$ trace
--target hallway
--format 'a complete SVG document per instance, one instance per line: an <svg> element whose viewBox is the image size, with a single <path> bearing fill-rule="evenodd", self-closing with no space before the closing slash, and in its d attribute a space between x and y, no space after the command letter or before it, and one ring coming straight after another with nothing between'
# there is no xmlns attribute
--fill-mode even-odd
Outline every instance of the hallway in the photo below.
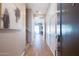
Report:
<svg viewBox="0 0 79 59"><path fill-rule="evenodd" d="M36 33L35 38L32 43L29 47L27 51L26 49L26 53L25 56L53 56L53 54L47 45L45 41L44 39L43 41L42 35L38 34L37 35Z"/></svg>
<svg viewBox="0 0 79 59"><path fill-rule="evenodd" d="M58 9L54 8L51 7L57 7L57 4L45 3L27 3L23 4L25 3L20 4L16 3L17 4L8 4L2 3L1 5L2 9L1 7L2 13L1 11L2 16L1 14L0 27L0 55L5 56L25 56L23 55L28 56L55 56L56 46L57 48L56 44L57 46L56 41L57 43L56 38L56 19L57 21L56 16L56 14L53 18L52 15L53 17L52 13L53 14L52 10L54 10L54 11ZM9 19L8 23L10 20L10 24L6 24L10 26L7 28L5 28L4 24L7 23L7 19L5 17L6 22L4 22L3 17L5 14L6 9L7 9L9 14L8 14L10 19Z"/></svg>
<svg viewBox="0 0 79 59"><path fill-rule="evenodd" d="M47 29L49 29L53 28L55 31L55 27L52 26L56 26L55 25L55 20L53 20L52 21L53 18L50 19L49 15L52 16L50 12L52 12L53 8L52 10L52 6L55 7L53 4L49 4L49 3L46 4L42 3L44 4L38 3L40 4L33 3L35 4L26 4L27 8L26 11L27 15L26 20L27 24L26 22L27 26L26 25L27 31L27 33L26 31L27 35L27 42L31 42L28 44L26 44L26 49L25 56L51 56L55 55L55 51L56 45L55 46L56 42L55 35L56 35L54 30L52 33L52 34L49 33L51 32ZM54 22L52 23L54 24L50 23L50 21L48 20L52 20L51 22ZM51 35L52 37L50 40L49 36ZM51 28L47 28L50 27L51 25L52 27ZM47 26L46 28L45 26L46 24ZM47 35L47 37L44 36ZM52 52L53 50L53 54Z"/></svg>
<svg viewBox="0 0 79 59"><path fill-rule="evenodd" d="M5 4L7 3L0 3L0 11L1 9L0 13L1 17L0 15L0 56L79 56L79 45L78 47L79 43L79 3L20 3L22 4L17 3L13 4L15 3L8 4L10 3Z"/></svg>

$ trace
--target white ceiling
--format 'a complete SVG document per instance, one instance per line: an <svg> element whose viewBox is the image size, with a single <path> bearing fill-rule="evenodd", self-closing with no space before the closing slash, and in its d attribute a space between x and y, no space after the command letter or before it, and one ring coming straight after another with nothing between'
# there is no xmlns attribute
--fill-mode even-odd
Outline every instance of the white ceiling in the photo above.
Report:
<svg viewBox="0 0 79 59"><path fill-rule="evenodd" d="M50 3L27 3L26 6L26 8L31 9L32 9L32 10L35 14L38 10L39 11L43 14L45 14L47 11L49 7Z"/></svg>

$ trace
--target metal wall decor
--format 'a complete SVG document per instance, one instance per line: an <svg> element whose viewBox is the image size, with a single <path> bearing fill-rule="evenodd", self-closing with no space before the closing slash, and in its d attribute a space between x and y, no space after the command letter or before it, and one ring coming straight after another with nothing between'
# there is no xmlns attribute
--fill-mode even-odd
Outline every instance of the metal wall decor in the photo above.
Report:
<svg viewBox="0 0 79 59"><path fill-rule="evenodd" d="M3 16L3 20L2 18L3 22L3 27L5 28L9 28L10 24L9 14L7 8L5 8L4 15Z"/></svg>
<svg viewBox="0 0 79 59"><path fill-rule="evenodd" d="M14 30L12 29L17 30L15 29L19 30L22 29L21 24L22 26L22 21L21 16L22 18L21 13L22 10L20 9L21 8L16 5L15 7L15 4L7 4L3 3L1 6L2 8L1 9L0 22L0 30L4 30L7 29Z"/></svg>
<svg viewBox="0 0 79 59"><path fill-rule="evenodd" d="M16 21L17 23L20 17L20 12L19 8L16 8L15 13L16 19Z"/></svg>

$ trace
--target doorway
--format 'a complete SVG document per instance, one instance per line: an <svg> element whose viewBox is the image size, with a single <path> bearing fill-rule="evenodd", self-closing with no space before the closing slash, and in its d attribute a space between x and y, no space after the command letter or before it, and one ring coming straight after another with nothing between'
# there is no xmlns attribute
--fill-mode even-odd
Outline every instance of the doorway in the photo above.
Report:
<svg viewBox="0 0 79 59"><path fill-rule="evenodd" d="M43 40L45 36L44 32L45 32L44 28L45 30L44 26L45 28L44 20L44 16L39 15L39 16L34 17L32 23L32 37L34 40L36 36L37 38L37 35L40 35L42 38Z"/></svg>

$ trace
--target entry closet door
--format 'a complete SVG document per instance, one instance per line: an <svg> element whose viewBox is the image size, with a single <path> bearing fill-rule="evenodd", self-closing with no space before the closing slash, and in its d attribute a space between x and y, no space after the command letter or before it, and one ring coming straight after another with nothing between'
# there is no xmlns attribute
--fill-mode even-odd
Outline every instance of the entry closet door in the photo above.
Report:
<svg viewBox="0 0 79 59"><path fill-rule="evenodd" d="M60 13L60 22L59 23L60 23L61 27L60 29L62 29L62 31L60 30L62 33L60 33L60 36L62 37L62 41L61 42L62 45L61 45L62 48L61 48L61 52L62 52L61 55L63 55L63 56L79 56L79 4L76 4L77 3L73 4L73 3L63 3L61 7L62 7L62 9L60 9L60 12L62 10L62 12ZM62 14L61 14L62 13Z"/></svg>

